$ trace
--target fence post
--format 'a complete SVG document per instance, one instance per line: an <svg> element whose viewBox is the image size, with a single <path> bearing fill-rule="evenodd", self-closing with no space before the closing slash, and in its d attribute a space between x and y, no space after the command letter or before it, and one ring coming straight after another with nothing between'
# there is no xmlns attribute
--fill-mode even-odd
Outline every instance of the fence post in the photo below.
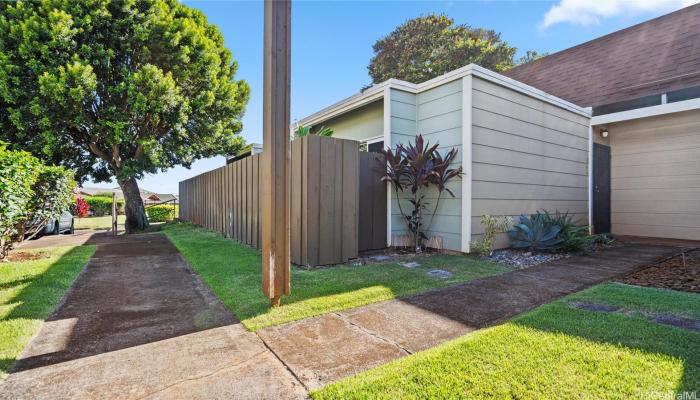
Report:
<svg viewBox="0 0 700 400"><path fill-rule="evenodd" d="M263 168L262 191L263 195L262 224L262 289L271 301L272 306L279 306L281 295L290 293L290 202L289 189L290 173L289 169L290 147L289 129L290 111L290 54L291 22L291 0L266 0L264 6L264 59Z"/></svg>

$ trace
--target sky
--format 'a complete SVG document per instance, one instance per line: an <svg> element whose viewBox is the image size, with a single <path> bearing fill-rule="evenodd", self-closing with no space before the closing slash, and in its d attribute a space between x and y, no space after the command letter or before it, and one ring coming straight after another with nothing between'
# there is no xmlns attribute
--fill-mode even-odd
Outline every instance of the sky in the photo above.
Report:
<svg viewBox="0 0 700 400"><path fill-rule="evenodd" d="M504 41L517 48L516 59L529 50L553 53L700 1L696 0L566 0L544 1L489 0L475 1L294 1L292 7L292 53L291 118L293 122L357 92L372 81L367 72L367 66L373 54L372 45L408 19L432 13L445 14L454 19L455 23L496 30ZM239 67L236 79L245 79L251 87L251 95L243 121L242 136L249 142L262 143L263 31L263 1L184 1L186 5L199 9L207 15L209 22L218 26ZM177 193L179 181L221 166L225 163L223 156L196 161L190 169L176 167L161 173L144 177L138 182L141 188L160 193ZM115 187L113 183L86 182L84 186Z"/></svg>

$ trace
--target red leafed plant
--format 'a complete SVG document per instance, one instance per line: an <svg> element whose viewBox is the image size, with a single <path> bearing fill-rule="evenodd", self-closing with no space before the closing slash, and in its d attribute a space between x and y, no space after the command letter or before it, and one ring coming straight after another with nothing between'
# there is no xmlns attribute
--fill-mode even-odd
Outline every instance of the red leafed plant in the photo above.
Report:
<svg viewBox="0 0 700 400"><path fill-rule="evenodd" d="M90 207L88 203L81 197L77 197L76 200L74 207L74 214L80 218L87 217L89 212Z"/></svg>
<svg viewBox="0 0 700 400"><path fill-rule="evenodd" d="M418 253L422 251L422 242L428 238L423 231L423 214L429 204L425 201L426 191L431 187L435 187L439 191L428 227L429 228L438 207L443 191L454 197L454 193L446 185L449 181L462 175L462 167L449 168L457 154L457 149L453 148L443 157L437 150L438 144L431 146L423 139L422 135L416 135L415 144L410 143L406 145L398 144L394 150L389 148L382 150L385 160L385 175L380 179L391 184L396 194L400 212L406 221L409 229L414 238L415 252ZM404 212L401 204L399 192L410 191L409 201L413 208L410 213Z"/></svg>

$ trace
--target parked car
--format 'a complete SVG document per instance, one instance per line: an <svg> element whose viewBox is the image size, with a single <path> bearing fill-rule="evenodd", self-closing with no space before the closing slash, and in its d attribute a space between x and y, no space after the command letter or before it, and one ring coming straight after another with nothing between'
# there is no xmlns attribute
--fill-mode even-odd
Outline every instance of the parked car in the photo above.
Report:
<svg viewBox="0 0 700 400"><path fill-rule="evenodd" d="M70 212L66 211L58 219L48 222L43 231L42 234L52 234L57 235L61 233L67 233L74 234L74 217Z"/></svg>
<svg viewBox="0 0 700 400"><path fill-rule="evenodd" d="M40 234L45 235L52 234L57 235L61 233L67 233L74 234L74 217L70 212L66 211L57 219L49 221L41 231ZM25 231L29 232L32 226L36 226L39 223L37 222L32 223L28 223L25 227Z"/></svg>

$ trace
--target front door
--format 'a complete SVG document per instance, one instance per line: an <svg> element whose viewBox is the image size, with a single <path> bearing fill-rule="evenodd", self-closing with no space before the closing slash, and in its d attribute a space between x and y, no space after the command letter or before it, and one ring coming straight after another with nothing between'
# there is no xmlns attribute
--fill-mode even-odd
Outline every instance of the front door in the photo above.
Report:
<svg viewBox="0 0 700 400"><path fill-rule="evenodd" d="M593 216L592 220L593 226L593 232L597 234L604 233L610 233L611 219L611 187L610 189L611 177L610 173L611 167L611 162L610 147L602 144L594 143L593 148Z"/></svg>

